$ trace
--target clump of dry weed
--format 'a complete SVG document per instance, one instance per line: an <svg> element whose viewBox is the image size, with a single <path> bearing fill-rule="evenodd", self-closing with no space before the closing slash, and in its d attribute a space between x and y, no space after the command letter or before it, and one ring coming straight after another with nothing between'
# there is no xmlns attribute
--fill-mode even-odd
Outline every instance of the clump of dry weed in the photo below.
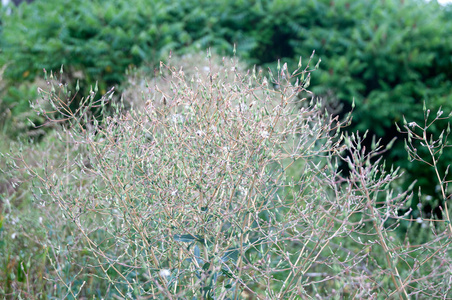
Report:
<svg viewBox="0 0 452 300"><path fill-rule="evenodd" d="M250 71L245 75L238 71L233 60L232 66L212 67L188 77L186 70L161 64L161 81L164 87L148 86L150 93L144 92L143 103L128 111L117 110L113 116L97 117L112 92L94 102L94 91L77 111L70 111L64 91L52 90L41 94L65 119L63 140L79 150L68 153L66 160L57 166L44 166L43 173L31 168L48 200L58 204L66 221L74 224L84 244L85 267L97 270L95 280L105 282L103 294L123 298L200 299L235 299L242 297L265 299L296 299L320 296L371 298L377 296L407 298L428 294L447 295L448 288L437 288L451 262L446 253L449 246L435 238L424 245L414 246L406 239L401 239L393 232L404 218L398 215L412 194L394 194L391 185L400 175L398 170L387 172L381 164L380 154L388 148L375 143L371 149L363 149L360 135L343 135L341 129L350 119L342 122L324 112L308 90L312 68L308 65L289 72L287 65L279 66L276 74ZM74 288L71 282L64 282L69 294L77 298L84 288ZM341 160L348 164L351 173L343 176L338 166ZM40 110L51 121L58 121L53 114ZM421 279L428 279L430 285L420 284Z"/></svg>

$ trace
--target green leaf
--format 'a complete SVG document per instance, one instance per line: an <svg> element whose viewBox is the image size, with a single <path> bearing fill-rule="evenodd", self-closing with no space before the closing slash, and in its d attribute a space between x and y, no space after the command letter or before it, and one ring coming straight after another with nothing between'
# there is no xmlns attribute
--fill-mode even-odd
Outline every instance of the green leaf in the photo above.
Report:
<svg viewBox="0 0 452 300"><path fill-rule="evenodd" d="M174 241L185 242L191 243L189 242L194 242L199 241L197 242L202 242L204 241L203 237L199 235L181 234L175 234L173 237Z"/></svg>
<svg viewBox="0 0 452 300"><path fill-rule="evenodd" d="M226 269L227 268L222 268L221 271L223 275L229 278L233 278L233 274Z"/></svg>
<svg viewBox="0 0 452 300"><path fill-rule="evenodd" d="M206 262L203 266L202 268L205 272L206 271L210 268L211 263L210 262Z"/></svg>

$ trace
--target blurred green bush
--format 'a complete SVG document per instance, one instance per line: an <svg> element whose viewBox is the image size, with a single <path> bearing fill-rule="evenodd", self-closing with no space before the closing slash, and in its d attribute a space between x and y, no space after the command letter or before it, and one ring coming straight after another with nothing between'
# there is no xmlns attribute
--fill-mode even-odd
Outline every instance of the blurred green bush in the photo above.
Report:
<svg viewBox="0 0 452 300"><path fill-rule="evenodd" d="M452 60L450 54L452 50L452 16L450 8L442 8L437 3L421 1L353 1L340 0L336 1L311 1L301 6L295 3L277 6L281 10L266 22L280 24L279 32L291 32L286 42L290 53L307 56L314 48L323 61L319 72L313 75L313 91L320 96L326 96L326 101L339 101L348 111L354 98L356 104L354 119L350 130L370 131L383 139L386 143L396 136L400 136L396 130L395 123L402 124L403 118L423 124L424 116L422 108L424 100L434 116L440 107L447 113L452 110ZM417 179L427 194L439 196L436 185L431 183L432 173L419 164L409 164L406 158L402 137L388 156L389 164L394 163L409 171L405 186ZM447 126L443 122L432 132L437 137ZM444 161L452 161L452 155L445 153ZM262 52L269 53L265 48L260 48ZM277 15L281 21L276 21Z"/></svg>
<svg viewBox="0 0 452 300"><path fill-rule="evenodd" d="M190 44L204 50L214 42L216 46L230 47L226 42L214 39L215 33L209 30L209 23L214 24L218 20L202 13L203 5L194 1L176 3L172 1L127 1L121 0L107 1L52 1L37 1L29 5L23 5L13 10L11 15L3 14L4 25L1 42L5 60L9 62L5 75L9 80L21 81L25 79L33 80L37 76L41 76L43 69L58 70L62 64L67 68L65 74L70 74L67 80L74 84L77 78L83 82L80 87L89 90L89 86L98 81L100 91L104 91L111 86L120 84L125 78L125 70L131 66L139 66L144 62L155 63L172 50L183 49L182 52L190 50Z"/></svg>
<svg viewBox="0 0 452 300"><path fill-rule="evenodd" d="M337 0L308 0L303 2L292 0L205 1L197 0L171 1L152 0L74 1L38 1L12 9L12 14L6 15L3 11L0 44L2 51L1 65L8 62L3 79L8 82L4 92L2 110L10 107L13 116L23 112L36 93L17 86L25 80L33 80L42 73L42 69L57 70L65 64L66 80L73 89L76 80L80 80L81 95L86 94L97 81L101 93L126 81L125 70L132 66L143 67L151 71L159 60L171 52L181 54L211 47L220 54L231 53L232 44L237 44L237 54L252 64L272 67L277 59L292 61L310 55L313 49L323 60L320 71L313 75L314 92L332 106L339 103L348 111L354 98L356 103L353 125L349 129L363 131L368 129L386 142L398 135L393 124L402 121L402 116L420 123L423 119L422 106L424 100L429 108L435 110L442 106L444 111L451 111L452 69L452 7L441 7L437 3L418 0L357 1ZM417 165L408 165L403 143L398 142L389 156L390 163L395 163L410 171L408 182L417 178L430 194L435 194L435 186L430 183L430 175ZM440 135L440 125L434 133Z"/></svg>

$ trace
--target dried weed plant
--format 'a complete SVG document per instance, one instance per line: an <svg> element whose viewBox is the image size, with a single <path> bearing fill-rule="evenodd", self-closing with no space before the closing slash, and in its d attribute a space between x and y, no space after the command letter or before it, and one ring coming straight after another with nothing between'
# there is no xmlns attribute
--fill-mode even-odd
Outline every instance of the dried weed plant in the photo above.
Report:
<svg viewBox="0 0 452 300"><path fill-rule="evenodd" d="M402 176L399 170L387 171L380 155L391 147L375 142L370 150L360 144L365 135L343 134L341 128L351 121L350 115L344 122L328 114L307 89L310 81L311 61L302 69L301 58L298 68L290 73L286 64L278 65L277 74L250 71L245 75L236 70L236 61L216 72L196 72L188 78L180 68L161 63L160 80L167 87L151 86L143 98L143 104L129 111L122 110L120 105L113 105L117 111L111 116L101 113L113 91L94 101L95 89L75 111L67 104L71 97L62 85L50 80L50 91L42 91L41 96L53 107L53 111L36 110L51 122L61 123L60 140L68 145L66 159L57 165L42 164L41 171L34 167L27 169L35 178L41 192L40 198L58 204L64 221L73 224L76 243L67 246L49 241L54 247L55 282L62 282L66 288L66 296L76 298L87 294L83 283L75 288L74 282L81 276L62 276L65 260L77 265L85 281L103 282L102 297L126 299L262 299L359 298L363 299L449 297L451 284L450 233L447 228L427 231L428 241L421 245L412 245L408 234L401 236L395 232L402 221L418 224L398 212L407 208L412 192L394 193L394 182ZM348 164L349 174L342 174L340 162ZM85 262L76 261L73 253L82 253ZM27 164L18 154L17 161Z"/></svg>

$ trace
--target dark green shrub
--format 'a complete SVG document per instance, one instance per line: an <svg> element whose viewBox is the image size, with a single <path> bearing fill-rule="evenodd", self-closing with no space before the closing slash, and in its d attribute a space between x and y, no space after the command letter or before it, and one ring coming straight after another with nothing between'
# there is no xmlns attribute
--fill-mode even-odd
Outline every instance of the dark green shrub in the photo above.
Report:
<svg viewBox="0 0 452 300"><path fill-rule="evenodd" d="M130 66L139 66L145 61L151 65L159 60L162 55L167 55L171 50L175 51L184 47L183 52L189 51L192 44L204 49L213 44L226 46L224 41L215 39L209 24L217 22L207 15L201 13L201 3L174 3L167 1L88 1L84 0L70 1L37 1L29 5L23 5L12 10L12 14L2 16L4 26L0 45L4 54L4 59L9 62L4 77L15 81L32 80L37 76L41 76L43 69L58 71L61 65L65 65L67 81L74 86L77 79L81 81L81 91L86 92L98 81L99 91L104 92L112 86L120 84L125 78L125 70Z"/></svg>
<svg viewBox="0 0 452 300"><path fill-rule="evenodd" d="M65 81L73 91L78 80L80 83L80 95L86 94L97 84L100 93L104 93L113 86L121 92L121 84L125 79L126 69L144 64L152 68L162 56L168 55L171 51L185 53L195 49L205 49L210 46L231 51L232 47L214 27L227 5L205 4L198 1L180 1L180 3L169 1L89 1L85 0L67 1L50 1L36 1L29 5L10 7L12 14L6 14L3 10L1 18L3 26L0 41L1 56L0 64L6 67L3 75L4 87L0 93L2 100L0 107L0 114L27 120L22 114L29 109L29 101L36 99L36 87L28 83L43 75L43 69L57 71L64 64L65 72ZM13 119L7 119L9 123L3 130L15 135ZM208 12L217 10L216 16ZM79 101L74 101L74 109Z"/></svg>
<svg viewBox="0 0 452 300"><path fill-rule="evenodd" d="M420 113L423 100L434 111L442 105L445 110L451 109L452 63L449 56L452 51L452 15L450 7L442 8L435 3L414 0L360 1L335 0L281 1L264 0L260 1L202 1L198 0L176 1L123 1L59 1L40 1L14 9L11 16L2 16L3 26L1 45L5 60L10 62L5 74L8 84L37 76L43 68L57 70L64 64L68 75L66 79L73 86L78 78L81 82L81 94L86 94L97 80L100 93L123 82L125 70L130 66L144 65L153 69L156 61L170 52L186 53L196 49L214 48L221 53L232 50L232 44L237 43L237 52L250 63L273 65L278 58L291 60L309 56L313 49L324 61L321 66L325 68L313 76L314 92L333 105L341 103L347 111L354 98L357 105L352 130L369 130L387 142L398 135L393 124L403 117L420 122L423 117ZM402 143L397 143L388 158L409 171L408 183L417 178L430 195L435 195L435 186L428 185L430 174L417 165L408 165L405 161L405 151ZM25 102L14 107L21 108L27 106L29 94L15 95L12 87L7 97L8 101ZM439 134L439 128L432 131Z"/></svg>
<svg viewBox="0 0 452 300"><path fill-rule="evenodd" d="M251 53L258 61L270 63L279 56L292 56L297 61L300 54L307 58L314 48L318 57L322 57L320 71L312 77L313 91L332 105L339 101L347 111L354 100L356 104L353 123L349 130L363 132L368 129L386 142L399 135L394 124L402 121L403 116L412 121L422 122L424 118L422 111L423 101L433 111L437 111L441 105L443 110L448 111L452 110L452 61L450 57L452 50L452 28L451 7L442 8L434 2L389 0L384 1L310 0L301 5L296 1L267 1L260 22L256 23L253 34L257 44ZM391 162L408 170L407 186L416 178L428 194L440 197L431 181L432 173L419 164L408 164L402 140L400 139L388 156ZM439 122L431 130L437 137L447 124ZM452 160L452 156L445 152L446 160ZM285 36L283 43L277 40L279 36ZM364 144L369 148L370 140Z"/></svg>
<svg viewBox="0 0 452 300"><path fill-rule="evenodd" d="M379 1L309 0L300 5L298 1L200 1L95 1L73 1L38 1L28 6L24 5L14 10L12 16L3 16L4 26L1 46L7 60L11 62L6 71L6 77L18 80L41 74L42 68L58 70L62 64L67 66L70 79L82 78L89 85L99 81L99 91L123 82L125 69L131 65L139 66L144 62L153 63L171 51L190 52L190 46L203 49L211 46L223 51L230 50L233 43L238 43L238 51L242 56L260 64L273 63L279 58L296 58L300 55L307 56L315 49L318 55L323 58L325 69L312 79L321 84L313 91L322 96L331 88L336 98L349 104L354 97L359 108L356 113L357 129L371 128L382 137L403 114L410 116L412 106L427 98L433 110L440 104L447 104L447 92L451 85L451 63L449 55L452 45L450 13L435 4L418 1Z"/></svg>

